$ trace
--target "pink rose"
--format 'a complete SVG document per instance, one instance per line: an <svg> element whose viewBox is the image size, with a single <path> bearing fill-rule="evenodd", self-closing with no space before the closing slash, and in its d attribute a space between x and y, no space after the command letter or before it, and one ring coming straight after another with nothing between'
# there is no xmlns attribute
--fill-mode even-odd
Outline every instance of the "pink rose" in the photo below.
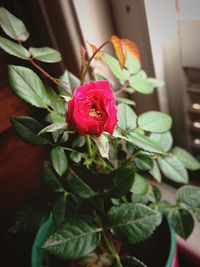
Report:
<svg viewBox="0 0 200 267"><path fill-rule="evenodd" d="M72 99L68 103L68 111L66 119L69 125L69 127L74 129L80 134L86 134L100 136L104 131L109 133L112 135L116 125L117 121L117 111L115 102L115 98L112 91L111 87L108 81L96 81L85 84L75 89Z"/></svg>

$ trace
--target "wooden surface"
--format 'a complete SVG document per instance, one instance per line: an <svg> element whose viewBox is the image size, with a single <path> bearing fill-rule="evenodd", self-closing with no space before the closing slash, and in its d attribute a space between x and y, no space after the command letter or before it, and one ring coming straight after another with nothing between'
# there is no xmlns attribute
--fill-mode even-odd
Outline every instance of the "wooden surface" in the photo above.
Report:
<svg viewBox="0 0 200 267"><path fill-rule="evenodd" d="M40 176L43 160L46 156L46 152L44 147L34 146L23 143L15 134L10 124L10 116L31 115L35 113L35 109L18 98L14 95L8 85L7 78L7 62L5 54L1 51L0 54L0 124L0 148L1 146L0 155L0 222L6 220L8 216L12 215L15 211L17 209L25 203L27 199L40 190Z"/></svg>

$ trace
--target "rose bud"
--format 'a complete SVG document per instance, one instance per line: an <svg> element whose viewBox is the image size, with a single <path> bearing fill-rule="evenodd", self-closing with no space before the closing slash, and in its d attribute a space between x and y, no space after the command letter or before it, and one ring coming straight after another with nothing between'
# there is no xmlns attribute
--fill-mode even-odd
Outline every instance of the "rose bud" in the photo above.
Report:
<svg viewBox="0 0 200 267"><path fill-rule="evenodd" d="M112 135L114 130L117 123L117 112L114 93L113 95L112 89L109 82L106 80L104 81L96 81L84 84L84 85L76 88L74 92L73 97L68 103L68 110L66 120L70 128L72 128L80 134L86 134L100 136L103 132L107 132Z"/></svg>

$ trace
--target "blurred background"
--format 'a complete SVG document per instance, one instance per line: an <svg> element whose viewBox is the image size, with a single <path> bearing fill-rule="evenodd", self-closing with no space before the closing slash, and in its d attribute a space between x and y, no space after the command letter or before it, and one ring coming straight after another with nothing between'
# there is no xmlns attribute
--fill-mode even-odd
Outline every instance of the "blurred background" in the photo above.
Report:
<svg viewBox="0 0 200 267"><path fill-rule="evenodd" d="M121 37L133 40L139 48L141 55L143 68L148 75L165 81L165 87L159 88L153 95L134 95L137 105L136 109L138 113L148 110L159 110L169 113L173 118L173 128L174 144L187 148L196 156L200 158L200 0L169 0L165 1L155 0L31 0L0 0L0 4L24 21L30 34L27 44L36 47L49 46L61 52L63 59L61 63L50 65L43 65L52 75L58 77L67 69L79 77L80 69L80 45L86 45L86 40L97 46L108 40L111 35L115 34ZM23 102L13 95L8 86L7 79L7 63L21 64L20 60L13 59L0 50L0 145L1 149L0 156L0 223L4 227L18 208L24 204L31 197L36 196L41 191L40 180L41 167L44 159L49 158L46 149L25 144L16 137L11 128L9 118L10 116L28 115L41 116L38 111ZM187 242L187 250L196 255L200 255L199 241L200 237L200 228L197 227L193 235ZM163 183L162 189L165 196L170 199L174 198L173 188L178 185ZM200 172L190 174L190 184L200 185Z"/></svg>

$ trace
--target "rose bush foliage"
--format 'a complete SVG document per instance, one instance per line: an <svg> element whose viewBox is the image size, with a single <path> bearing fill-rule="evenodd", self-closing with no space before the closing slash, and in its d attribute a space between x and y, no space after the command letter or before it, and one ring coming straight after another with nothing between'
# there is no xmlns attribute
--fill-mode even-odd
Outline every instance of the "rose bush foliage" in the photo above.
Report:
<svg viewBox="0 0 200 267"><path fill-rule="evenodd" d="M199 187L185 185L177 190L176 201L172 205L162 199L159 184L162 179L161 171L167 179L183 184L188 182L188 170L198 170L200 166L199 161L183 148L178 147L172 148L173 140L170 130L173 121L169 115L156 111L146 112L138 116L134 110L135 103L130 96L135 93L148 94L152 93L156 87L160 87L163 83L156 79L147 77L146 73L141 69L140 55L137 46L132 41L113 36L99 48L92 44L88 44L92 54L86 57L86 49L81 47L81 75L80 79L66 70L60 78L56 79L40 66L40 61L50 63L61 61L61 56L59 52L51 48L26 48L24 42L28 39L29 35L24 23L4 8L0 7L0 21L2 29L12 40L0 36L0 47L8 53L26 61L31 66L42 73L41 78L32 70L28 67L9 65L8 73L10 86L17 96L35 107L46 111L46 116L42 122L28 116L23 116L11 118L12 125L19 137L31 145L46 145L50 151L49 161L45 162L42 171L42 180L47 189L47 194L41 194L44 199L36 209L31 206L25 208L17 214L15 226L10 227L15 231L31 225L39 229L33 247L32 267L42 267L45 258L52 254L65 260L68 266L111 266L116 267L137 266L142 267L147 266L135 255L128 255L124 249L125 244L132 245L143 242L150 237L161 222L163 216L167 216L177 233L185 239L191 234L194 224L193 216L200 219L200 191ZM105 77L105 73L99 73L94 69L92 74L93 80L88 82L85 77L92 60L98 61L109 69L113 76ZM116 57L106 54L102 48L107 44L112 44L116 53ZM43 83L43 75L51 81L51 88ZM118 86L111 87L114 77L118 80Z"/></svg>

